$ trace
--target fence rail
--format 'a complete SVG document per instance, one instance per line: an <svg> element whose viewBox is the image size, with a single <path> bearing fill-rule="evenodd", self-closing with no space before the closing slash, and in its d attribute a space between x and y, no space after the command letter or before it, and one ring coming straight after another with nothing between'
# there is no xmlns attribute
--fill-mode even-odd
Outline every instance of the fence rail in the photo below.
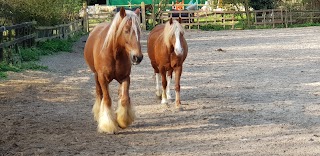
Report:
<svg viewBox="0 0 320 156"><path fill-rule="evenodd" d="M166 11L160 11L157 18L154 12L147 13L147 9L150 12L150 6L145 5L143 2L139 5L131 5L115 6L117 7L121 7L140 8L141 12L141 26L144 31L149 27L147 25L151 23L153 26L157 24L166 22L171 17L174 19L181 18L183 22L182 25L188 28L192 28L200 29L201 26L208 25L220 26L224 28L233 29L242 29L244 24L247 23L246 17L247 15L245 11L214 11L192 10ZM259 10L249 11L250 19L250 24L257 27L262 26L266 27L270 26L274 28L278 25L282 25L287 28L289 25L310 22L320 22L320 10L312 10L304 11L281 9L270 9L268 10ZM107 21L111 21L115 13L116 12L107 13L96 9L93 13L87 13L87 19L88 31L92 30L95 25L102 22ZM171 3L166 6L171 8ZM95 6L96 8L100 8L99 6Z"/></svg>
<svg viewBox="0 0 320 156"><path fill-rule="evenodd" d="M27 42L25 41L28 41L33 42L29 40L36 37L36 35L34 29L35 22L26 22L24 23L12 26L4 27L5 26L0 27L0 49L16 44L21 43L26 44Z"/></svg>
<svg viewBox="0 0 320 156"><path fill-rule="evenodd" d="M88 23L87 25L89 26L87 26L90 32L93 28L94 27L100 23L104 22L108 22L109 20L109 23L114 16L115 14L115 12L101 12L99 13L88 13L87 16Z"/></svg>
<svg viewBox="0 0 320 156"><path fill-rule="evenodd" d="M18 46L29 47L33 46L36 42L46 41L47 40L56 38L65 39L71 36L75 33L83 30L83 21L84 20L80 19L70 23L55 26L45 27L35 27L36 23L37 22L27 22L11 26L4 26L0 27L0 62L4 60L4 49L8 49L9 52L8 57L12 57L15 54L20 53L19 50ZM11 52L14 51L16 52Z"/></svg>
<svg viewBox="0 0 320 156"><path fill-rule="evenodd" d="M18 48L18 44L24 46L30 46L34 43L36 35L34 27L34 25L37 23L33 22L27 22L23 23L11 26L3 27L5 26L0 27L0 60L1 62L4 58L4 49L8 47L11 49L15 49L17 52ZM9 53L10 57L12 57L13 53Z"/></svg>
<svg viewBox="0 0 320 156"><path fill-rule="evenodd" d="M43 27L36 27L37 36L36 38L36 42L43 41L45 41L49 39L59 38L62 39L68 38L68 36L72 35L76 32L77 32L84 29L83 28L82 24L83 20L82 19L78 19L80 20L77 20L67 24L63 24L55 26Z"/></svg>
<svg viewBox="0 0 320 156"><path fill-rule="evenodd" d="M242 11L204 11L195 10L191 11L161 11L159 19L160 23L164 23L166 21L171 17L174 19L176 19L180 17L183 21L183 25L184 25L190 28L195 25L199 28L200 26L209 24L214 25L219 25L224 27L231 26L231 29L235 29L235 25L244 19L239 18L241 17L245 17L246 13ZM291 11L280 9L272 9L268 10L257 10L249 12L250 16L254 18L252 22L255 27L260 25L267 26L272 26L273 28L278 24L283 24L286 28L290 24L302 23L311 22L320 22L320 11Z"/></svg>

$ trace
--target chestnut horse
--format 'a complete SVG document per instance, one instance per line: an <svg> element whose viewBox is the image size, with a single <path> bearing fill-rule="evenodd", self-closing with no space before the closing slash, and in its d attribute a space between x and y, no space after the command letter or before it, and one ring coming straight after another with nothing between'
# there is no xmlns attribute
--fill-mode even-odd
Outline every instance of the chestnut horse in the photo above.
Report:
<svg viewBox="0 0 320 156"><path fill-rule="evenodd" d="M148 54L151 61L151 64L154 69L156 80L156 94L158 97L162 96L161 104L168 104L168 99L171 99L170 90L170 83L172 76L173 71L175 71L175 91L176 95L175 100L176 107L180 109L181 102L180 99L180 79L182 72L182 67L183 63L187 56L188 50L187 42L184 37L184 28L180 25L181 21L181 18L179 18L179 22L170 18L170 20L164 24L156 26L150 33L147 42ZM159 73L161 74L162 80L162 94L160 91L160 83L159 81L160 77Z"/></svg>
<svg viewBox="0 0 320 156"><path fill-rule="evenodd" d="M139 11L138 9L134 12L122 8L115 16L111 24L102 23L94 28L89 35L84 50L84 57L88 65L94 74L96 85L96 100L92 110L95 119L98 123L98 132L116 133L118 131L118 127L125 128L133 122L135 116L130 102L129 91L131 67L131 64L138 64L143 60L143 55L141 51L140 38L140 31L138 15ZM119 102L117 110L115 115L112 106L112 102L109 93L109 83L114 79L120 83L119 92Z"/></svg>

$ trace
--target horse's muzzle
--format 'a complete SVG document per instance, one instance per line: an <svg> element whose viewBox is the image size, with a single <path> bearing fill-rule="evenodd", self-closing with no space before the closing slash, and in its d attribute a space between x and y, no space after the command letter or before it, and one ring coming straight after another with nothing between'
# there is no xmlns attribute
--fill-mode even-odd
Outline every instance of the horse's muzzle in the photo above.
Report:
<svg viewBox="0 0 320 156"><path fill-rule="evenodd" d="M133 55L132 58L132 62L134 65L138 65L143 59L143 55L139 56Z"/></svg>

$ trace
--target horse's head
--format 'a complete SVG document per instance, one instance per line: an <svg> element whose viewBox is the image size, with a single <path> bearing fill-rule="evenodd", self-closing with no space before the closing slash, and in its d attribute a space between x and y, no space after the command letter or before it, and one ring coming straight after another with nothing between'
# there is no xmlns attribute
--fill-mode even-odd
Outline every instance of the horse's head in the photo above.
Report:
<svg viewBox="0 0 320 156"><path fill-rule="evenodd" d="M175 54L178 55L178 56L183 54L184 52L183 45L182 47L182 42L181 42L184 37L184 29L181 25L181 19L179 16L179 22L170 18L170 19L166 24L164 30L164 40L167 47L173 47Z"/></svg>
<svg viewBox="0 0 320 156"><path fill-rule="evenodd" d="M119 25L116 36L117 36L117 43L120 47L124 48L131 60L133 64L138 64L142 61L143 57L143 55L141 51L140 38L140 34L141 30L139 26L139 22L138 15L140 12L139 8L134 12L128 10L124 10L124 8L120 8L120 16L122 19Z"/></svg>

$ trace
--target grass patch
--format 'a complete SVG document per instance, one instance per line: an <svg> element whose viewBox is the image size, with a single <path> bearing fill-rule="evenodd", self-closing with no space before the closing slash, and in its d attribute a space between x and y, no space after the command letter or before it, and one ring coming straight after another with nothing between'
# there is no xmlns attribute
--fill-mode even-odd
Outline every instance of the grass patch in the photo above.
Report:
<svg viewBox="0 0 320 156"><path fill-rule="evenodd" d="M204 25L200 26L200 30L209 31L217 31L221 30L230 29L231 27L232 26L227 26L226 24L225 28L223 25L215 25L207 24L209 25ZM198 26L193 26L196 27Z"/></svg>
<svg viewBox="0 0 320 156"><path fill-rule="evenodd" d="M2 62L0 64L0 79L4 79L7 78L7 73L5 72L10 71L19 72L23 70L18 67Z"/></svg>
<svg viewBox="0 0 320 156"><path fill-rule="evenodd" d="M79 33L65 40L61 40L57 39L51 40L44 42L38 43L37 47L27 48L21 48L20 51L20 55L21 63L17 64L14 64L9 61L10 59L0 62L0 79L4 79L8 77L7 76L6 72L8 71L19 72L26 70L41 70L43 71L48 69L48 67L40 65L36 62L40 60L41 56L47 55L51 55L60 52L72 52L72 47L74 43L80 39L80 37L84 35L83 33Z"/></svg>
<svg viewBox="0 0 320 156"><path fill-rule="evenodd" d="M320 26L320 23L305 23L303 24L296 24L288 25L289 28L300 27L305 27L316 26Z"/></svg>

